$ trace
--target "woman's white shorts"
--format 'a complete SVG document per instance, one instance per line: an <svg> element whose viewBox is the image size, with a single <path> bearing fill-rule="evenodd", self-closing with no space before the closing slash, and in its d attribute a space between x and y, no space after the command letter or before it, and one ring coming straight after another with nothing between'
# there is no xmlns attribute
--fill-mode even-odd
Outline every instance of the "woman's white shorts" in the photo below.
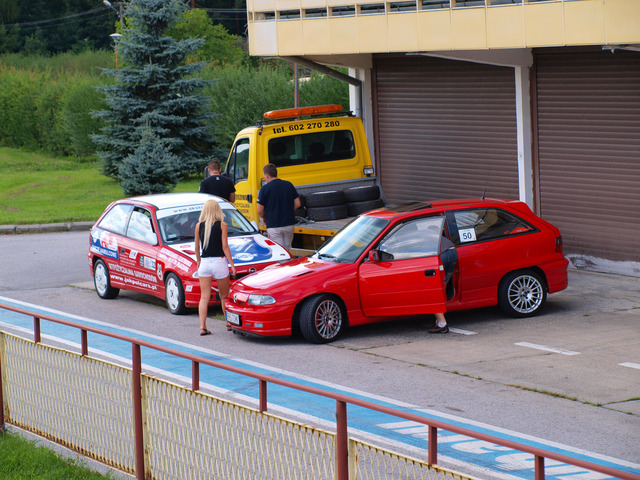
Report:
<svg viewBox="0 0 640 480"><path fill-rule="evenodd" d="M229 276L229 269L227 259L224 257L202 257L198 270L199 277L213 277L216 279L222 279Z"/></svg>

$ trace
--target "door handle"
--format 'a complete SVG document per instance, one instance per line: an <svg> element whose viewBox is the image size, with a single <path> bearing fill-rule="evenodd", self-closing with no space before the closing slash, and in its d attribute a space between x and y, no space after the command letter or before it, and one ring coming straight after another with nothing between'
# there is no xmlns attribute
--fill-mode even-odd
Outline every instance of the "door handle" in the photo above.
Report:
<svg viewBox="0 0 640 480"><path fill-rule="evenodd" d="M427 269L429 270L425 270L424 273L425 277L430 277L435 276L436 272L434 269Z"/></svg>

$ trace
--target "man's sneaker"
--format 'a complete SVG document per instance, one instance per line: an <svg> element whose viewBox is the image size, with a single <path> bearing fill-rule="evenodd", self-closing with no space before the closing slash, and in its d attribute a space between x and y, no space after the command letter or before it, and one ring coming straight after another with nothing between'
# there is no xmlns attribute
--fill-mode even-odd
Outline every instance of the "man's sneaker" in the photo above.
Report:
<svg viewBox="0 0 640 480"><path fill-rule="evenodd" d="M429 329L428 332L429 333L440 333L444 334L449 332L448 324L442 327L440 327L436 324L434 327Z"/></svg>

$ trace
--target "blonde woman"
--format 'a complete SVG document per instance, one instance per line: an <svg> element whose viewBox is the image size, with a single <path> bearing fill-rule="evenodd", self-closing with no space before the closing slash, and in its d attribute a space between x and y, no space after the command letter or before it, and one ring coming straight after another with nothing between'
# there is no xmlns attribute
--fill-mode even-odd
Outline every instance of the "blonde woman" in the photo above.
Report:
<svg viewBox="0 0 640 480"><path fill-rule="evenodd" d="M233 276L236 272L228 243L228 226L224 221L224 214L219 204L215 200L211 199L204 204L195 232L195 248L201 293L201 297L199 303L200 335L208 335L212 333L206 328L206 321L214 276L218 286L223 315L225 314L225 298L228 294L230 284L229 265Z"/></svg>

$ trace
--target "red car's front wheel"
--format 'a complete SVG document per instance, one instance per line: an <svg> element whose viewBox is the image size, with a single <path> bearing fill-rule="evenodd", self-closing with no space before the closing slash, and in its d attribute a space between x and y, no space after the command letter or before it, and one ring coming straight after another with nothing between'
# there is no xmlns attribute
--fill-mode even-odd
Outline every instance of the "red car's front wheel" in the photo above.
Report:
<svg viewBox="0 0 640 480"><path fill-rule="evenodd" d="M305 300L300 311L300 330L305 339L314 343L327 343L336 339L342 331L346 322L346 318L342 306L336 298L330 295L324 294L311 297Z"/></svg>

